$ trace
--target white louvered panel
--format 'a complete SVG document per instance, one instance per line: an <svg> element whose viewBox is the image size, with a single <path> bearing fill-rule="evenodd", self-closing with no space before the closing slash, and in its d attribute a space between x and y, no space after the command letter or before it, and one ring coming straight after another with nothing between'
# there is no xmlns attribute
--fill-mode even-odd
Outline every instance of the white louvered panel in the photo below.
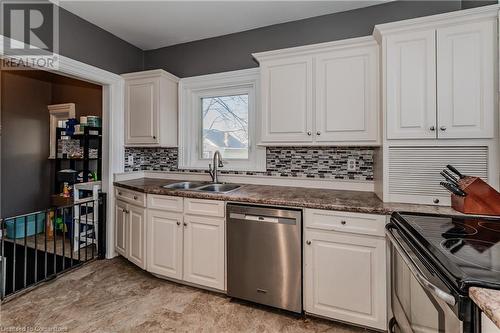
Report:
<svg viewBox="0 0 500 333"><path fill-rule="evenodd" d="M404 200L395 200L409 202L422 203L422 197L449 199L449 193L438 184L445 179L439 173L445 168L447 164L451 164L464 174L478 176L487 181L488 171L488 148L484 146L479 146L471 147L467 146L453 147L389 147L389 192L391 198L404 197ZM421 197L414 200L411 196Z"/></svg>

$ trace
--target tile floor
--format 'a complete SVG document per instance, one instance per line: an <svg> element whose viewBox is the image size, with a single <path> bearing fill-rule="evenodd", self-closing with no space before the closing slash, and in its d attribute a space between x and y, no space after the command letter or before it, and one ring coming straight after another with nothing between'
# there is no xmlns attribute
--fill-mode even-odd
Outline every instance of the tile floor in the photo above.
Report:
<svg viewBox="0 0 500 333"><path fill-rule="evenodd" d="M94 261L75 271L64 275L2 305L0 311L0 331L11 331L15 328L46 330L53 332L237 332L318 332L353 333L370 331L320 319L295 317L283 312L232 300L226 296L166 281L155 277L139 269L122 258L117 258L110 260Z"/></svg>

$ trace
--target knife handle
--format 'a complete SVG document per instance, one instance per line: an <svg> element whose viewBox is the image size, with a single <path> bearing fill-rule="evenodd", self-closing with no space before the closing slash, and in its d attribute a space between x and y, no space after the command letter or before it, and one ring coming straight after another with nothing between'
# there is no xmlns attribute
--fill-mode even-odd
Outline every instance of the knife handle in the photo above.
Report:
<svg viewBox="0 0 500 333"><path fill-rule="evenodd" d="M453 179L455 183L458 183L459 181L459 179L449 171L446 169L445 169L441 172L445 173L448 176Z"/></svg>
<svg viewBox="0 0 500 333"><path fill-rule="evenodd" d="M454 173L461 179L465 178L465 176L459 172L456 168L451 165L450 166L448 163L447 168Z"/></svg>
<svg viewBox="0 0 500 333"><path fill-rule="evenodd" d="M446 189L450 192L458 196L466 197L467 193L452 184L445 182L440 182L440 185Z"/></svg>
<svg viewBox="0 0 500 333"><path fill-rule="evenodd" d="M441 172L440 173L447 181L456 186L459 187L457 180L453 177L446 173L444 172L447 170L444 170Z"/></svg>

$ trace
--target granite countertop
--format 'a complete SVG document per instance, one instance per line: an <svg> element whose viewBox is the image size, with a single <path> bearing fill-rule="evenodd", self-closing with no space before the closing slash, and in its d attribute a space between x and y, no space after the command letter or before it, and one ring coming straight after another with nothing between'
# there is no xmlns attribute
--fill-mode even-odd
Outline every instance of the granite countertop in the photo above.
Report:
<svg viewBox="0 0 500 333"><path fill-rule="evenodd" d="M378 214L389 214L395 211L415 212L441 214L461 214L449 207L427 205L384 203L372 192L295 187L285 186L260 185L244 184L236 190L226 193L211 193L188 190L176 190L163 188L164 185L180 182L183 180L147 178L140 178L135 180L117 181L113 185L132 190L146 193L176 196L237 202L308 208Z"/></svg>
<svg viewBox="0 0 500 333"><path fill-rule="evenodd" d="M476 287L471 287L469 290L469 295L471 298L494 324L500 329L500 290L495 290Z"/></svg>

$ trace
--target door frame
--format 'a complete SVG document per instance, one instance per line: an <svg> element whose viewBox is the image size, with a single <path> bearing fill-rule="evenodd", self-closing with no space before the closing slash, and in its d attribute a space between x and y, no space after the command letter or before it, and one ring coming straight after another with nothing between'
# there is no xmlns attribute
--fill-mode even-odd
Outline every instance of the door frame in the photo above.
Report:
<svg viewBox="0 0 500 333"><path fill-rule="evenodd" d="M34 69L47 71L64 76L93 83L102 86L102 126L103 130L102 145L103 156L102 167L102 191L107 193L106 206L106 258L111 258L117 255L114 249L114 205L115 201L113 189L113 181L115 173L122 173L124 170L124 79L119 75L73 59L54 53L53 55L58 58L58 68L54 70L47 65L34 68ZM0 59L21 59L26 57L6 54L3 49L4 41L7 37L0 35ZM25 48L25 44L19 41L11 40L11 43L20 48Z"/></svg>

